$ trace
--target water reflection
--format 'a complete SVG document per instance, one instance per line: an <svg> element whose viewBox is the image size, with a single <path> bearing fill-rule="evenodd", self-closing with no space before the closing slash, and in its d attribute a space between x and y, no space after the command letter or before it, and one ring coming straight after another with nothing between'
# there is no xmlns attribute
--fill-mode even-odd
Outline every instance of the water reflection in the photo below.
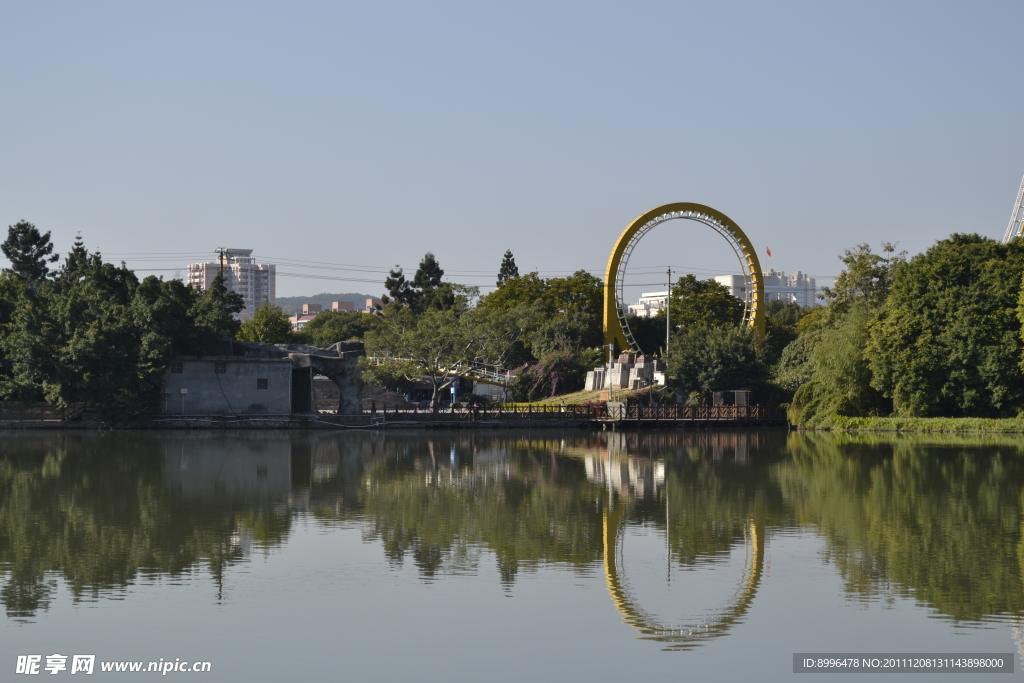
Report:
<svg viewBox="0 0 1024 683"><path fill-rule="evenodd" d="M1021 448L1013 439L868 438L777 432L538 433L473 431L437 433L220 433L7 434L0 436L0 597L9 618L28 619L48 608L61 581L76 600L97 599L155 577L204 572L221 588L227 567L284 545L297 518L308 518L325 527L353 527L381 546L390 565L412 564L422 581L479 571L482 562L496 562L501 584L511 591L520 573L555 567L604 575L613 606L640 635L680 649L727 633L756 607L768 543L782 528L812 529L821 536L849 599L871 601L911 596L940 616L964 622L1009 618L1024 613ZM636 558L645 546L663 554L664 571L656 574ZM706 604L677 604L682 594L708 599Z"/></svg>

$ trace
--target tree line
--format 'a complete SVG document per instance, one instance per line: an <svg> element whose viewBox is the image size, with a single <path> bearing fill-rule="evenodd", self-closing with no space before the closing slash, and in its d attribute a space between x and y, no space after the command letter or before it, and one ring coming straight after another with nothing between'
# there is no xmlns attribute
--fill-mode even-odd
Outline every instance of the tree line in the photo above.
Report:
<svg viewBox="0 0 1024 683"><path fill-rule="evenodd" d="M203 355L212 352L221 338L234 336L240 327L234 315L243 309L242 297L226 288L220 275L205 292L186 285L180 280L164 280L151 275L140 281L123 263L119 266L104 262L99 251L89 253L80 237L60 264L51 270L60 258L54 254L49 232L41 233L33 224L23 221L11 226L1 249L12 265L0 274L0 396L7 400L45 401L59 408L82 402L95 407L99 421L108 424L126 424L157 411L162 395L163 372L173 355Z"/></svg>
<svg viewBox="0 0 1024 683"><path fill-rule="evenodd" d="M326 310L295 332L281 309L264 302L244 324L236 321L243 302L218 276L206 291L152 276L139 280L129 268L104 262L99 252L89 252L79 237L61 263L47 234L24 220L10 227L2 249L12 265L0 275L0 399L48 402L59 407L81 402L95 406L101 420L110 424L130 422L158 410L163 372L171 356L211 354L221 338L327 347L339 341L364 340L369 357L363 368L369 382L405 393L417 382L430 381L435 406L448 385L447 371L481 363L513 371L512 399L531 400L582 390L586 373L606 360L602 347L603 280L581 269L565 277L543 278L536 272L521 274L510 249L501 260L494 292L447 281L436 255L428 252L410 278L398 267L385 278L384 307L374 314ZM843 252L843 271L822 294L824 305L805 309L790 302L768 301L765 340L743 324L744 305L717 282L685 274L672 286L669 352L665 351L665 310L648 318L630 317L628 321L641 348L666 360L672 391L692 403L707 403L715 390L752 389L756 402L788 405L792 421L805 426L827 426L832 416L1014 417L1024 400L1022 278L1024 274L1024 242L1004 244L976 235L955 234L913 258L884 243L879 254L863 244ZM632 400L669 400L670 391L638 393Z"/></svg>

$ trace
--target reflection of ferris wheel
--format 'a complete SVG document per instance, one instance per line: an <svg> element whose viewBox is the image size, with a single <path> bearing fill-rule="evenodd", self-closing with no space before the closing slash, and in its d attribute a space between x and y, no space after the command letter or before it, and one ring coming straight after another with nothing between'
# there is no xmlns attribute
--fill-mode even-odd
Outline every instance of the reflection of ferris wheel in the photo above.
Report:
<svg viewBox="0 0 1024 683"><path fill-rule="evenodd" d="M756 253L750 241L737 224L724 214L710 207L693 203L672 203L650 210L633 221L620 236L613 248L606 268L603 327L605 344L615 344L619 350L641 351L627 322L624 283L627 265L632 252L643 236L656 226L673 219L692 220L708 226L725 238L737 256L745 283L745 306L744 321L763 337L765 333L765 307L762 273Z"/></svg>
<svg viewBox="0 0 1024 683"><path fill-rule="evenodd" d="M760 582L764 560L764 520L759 518L750 521L745 530L746 559L742 576L736 591L726 606L714 612L715 617L693 620L688 623L672 624L661 623L641 607L631 593L621 573L620 542L626 504L610 499L603 517L603 540L604 570L608 589L616 608L625 622L641 633L644 638L666 643L667 649L679 650L692 648L711 638L725 635L747 612L754 598Z"/></svg>

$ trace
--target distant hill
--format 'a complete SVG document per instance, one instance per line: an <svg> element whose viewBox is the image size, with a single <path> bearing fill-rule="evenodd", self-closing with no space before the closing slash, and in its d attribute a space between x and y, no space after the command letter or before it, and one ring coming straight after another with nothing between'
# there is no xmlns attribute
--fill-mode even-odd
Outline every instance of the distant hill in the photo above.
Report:
<svg viewBox="0 0 1024 683"><path fill-rule="evenodd" d="M321 304L325 310L330 309L331 303L335 301L346 301L353 302L355 310L360 310L364 307L366 299L373 295L354 293L343 293L339 294L321 293L310 296L284 297L276 297L276 305L282 308L286 315L295 315L301 312L304 303Z"/></svg>

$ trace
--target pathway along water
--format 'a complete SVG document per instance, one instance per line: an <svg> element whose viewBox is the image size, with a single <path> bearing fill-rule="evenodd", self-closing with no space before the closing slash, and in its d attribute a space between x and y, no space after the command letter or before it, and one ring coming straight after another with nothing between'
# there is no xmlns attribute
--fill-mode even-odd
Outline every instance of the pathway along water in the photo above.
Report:
<svg viewBox="0 0 1024 683"><path fill-rule="evenodd" d="M214 663L205 680L275 680L335 676L375 680L621 679L647 675L693 676L716 680L791 678L793 652L1016 652L1015 627L1024 611L1024 537L1021 530L1024 453L1016 438L864 437L770 431L615 433L474 430L437 432L32 432L0 434L0 600L6 613L0 644L0 667L14 666L18 654L92 653L100 660L187 659Z"/></svg>

